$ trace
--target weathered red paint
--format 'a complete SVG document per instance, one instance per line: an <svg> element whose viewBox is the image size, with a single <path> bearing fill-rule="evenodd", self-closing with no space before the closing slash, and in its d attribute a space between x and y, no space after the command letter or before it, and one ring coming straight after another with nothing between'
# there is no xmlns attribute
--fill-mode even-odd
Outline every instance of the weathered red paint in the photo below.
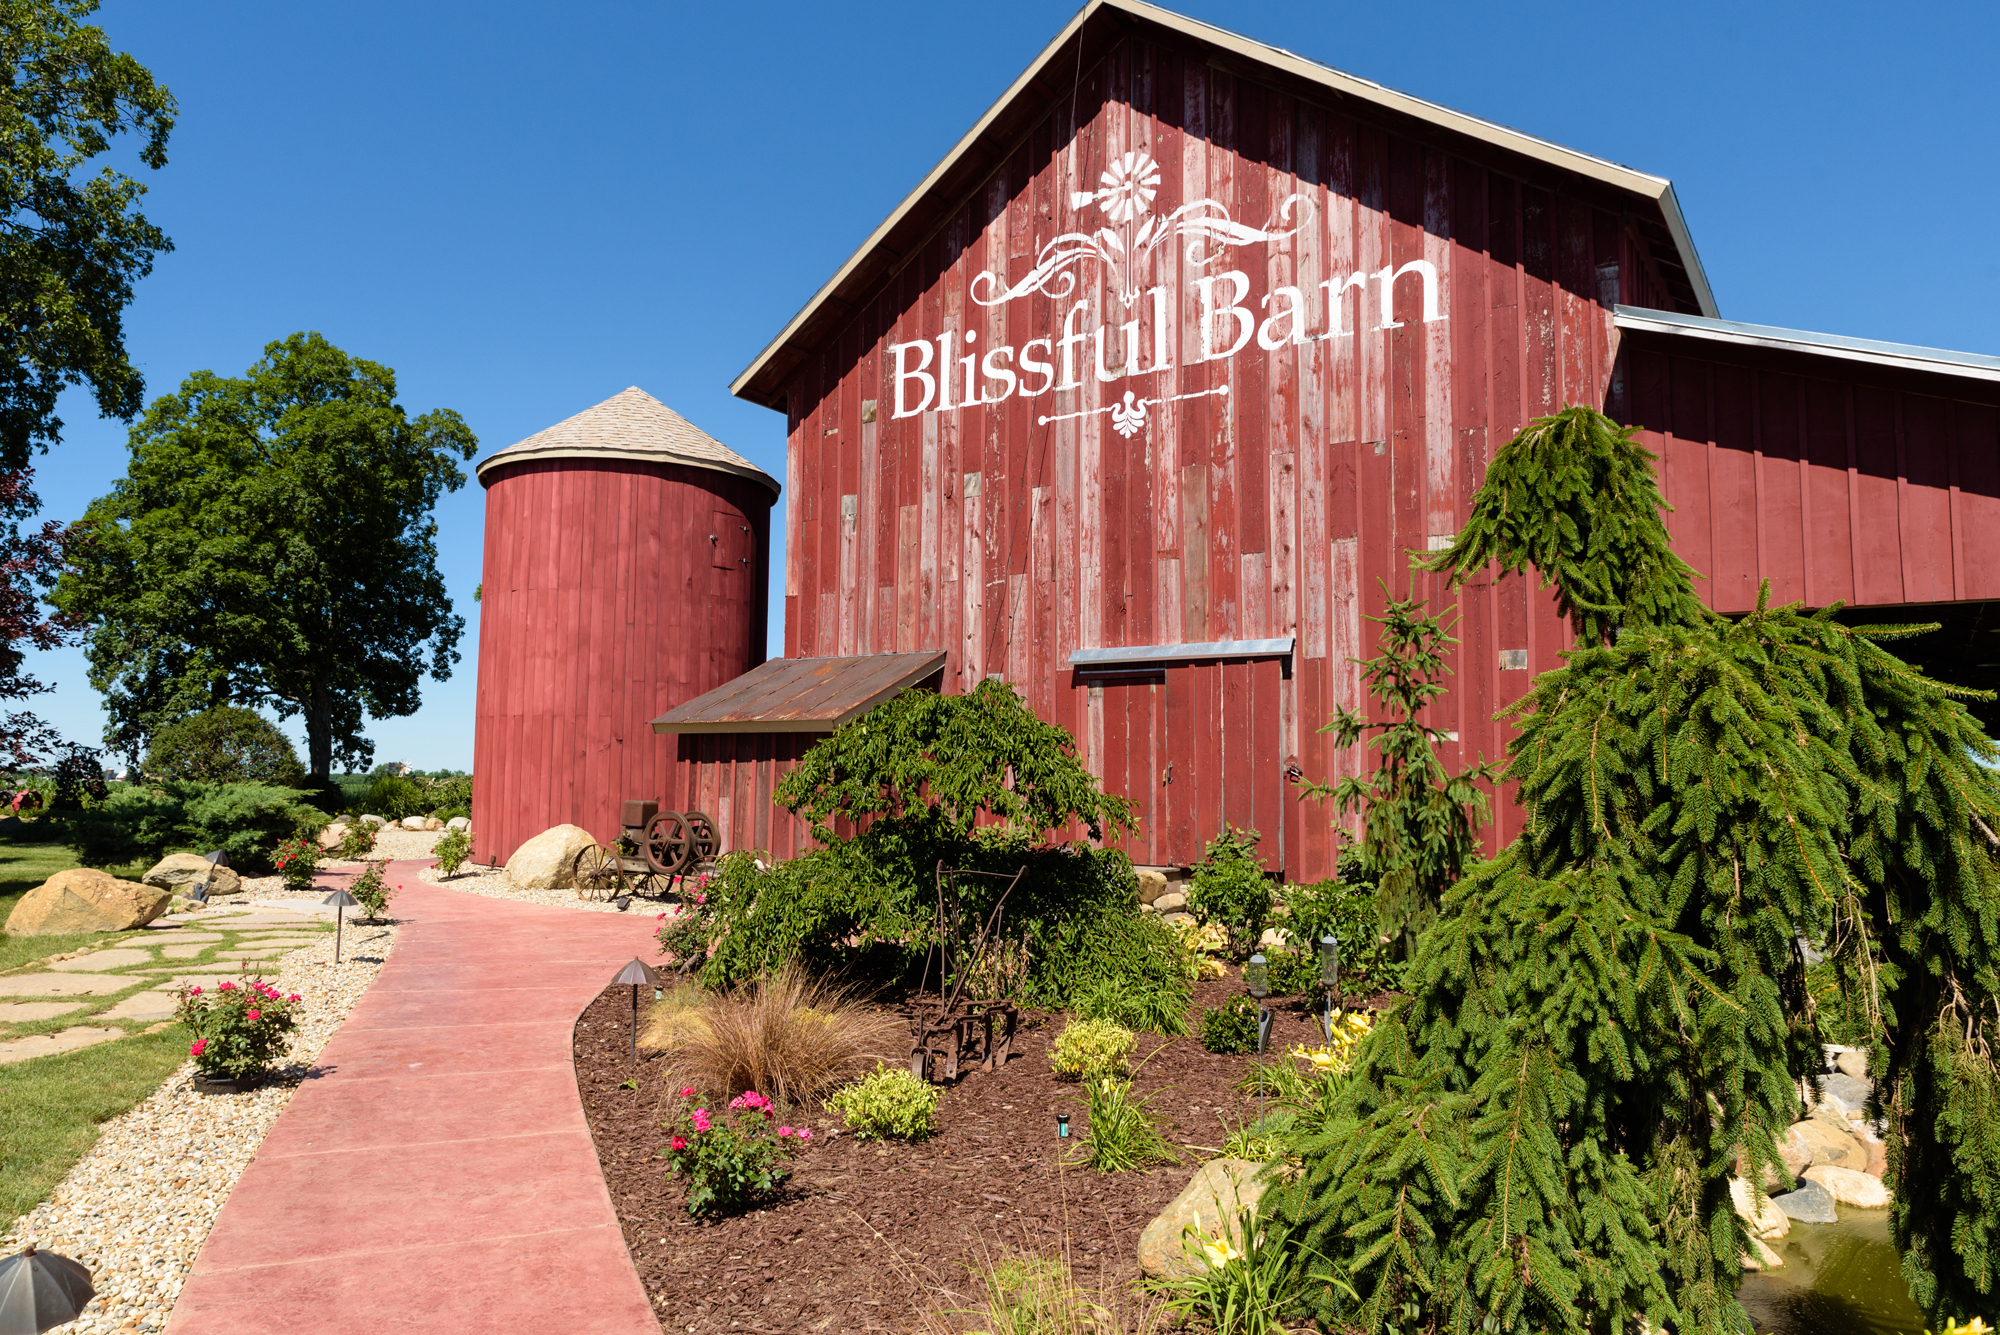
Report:
<svg viewBox="0 0 2000 1335"><path fill-rule="evenodd" d="M505 862L521 842L558 823L578 824L602 841L617 837L622 799L657 796L677 740L652 733L651 718L756 666L764 660L771 493L756 481L697 467L577 457L505 463L488 471L475 741L474 857ZM714 559L717 512L750 526L749 564L725 568Z"/></svg>

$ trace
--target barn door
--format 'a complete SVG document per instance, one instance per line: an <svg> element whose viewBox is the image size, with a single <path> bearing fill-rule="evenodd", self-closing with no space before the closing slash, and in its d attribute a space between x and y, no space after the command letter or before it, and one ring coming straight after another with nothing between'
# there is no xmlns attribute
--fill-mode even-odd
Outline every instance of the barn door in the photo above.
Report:
<svg viewBox="0 0 2000 1335"><path fill-rule="evenodd" d="M726 570L748 570L751 564L750 558L752 549L751 529L742 516L728 510L714 509L710 533L712 566Z"/></svg>
<svg viewBox="0 0 2000 1335"><path fill-rule="evenodd" d="M1161 788L1166 844L1161 861L1189 865L1199 860L1206 844L1228 825L1259 832L1261 861L1270 872L1286 868L1287 841L1283 738L1280 703L1285 664L1279 658L1175 665L1165 673L1165 736L1161 759Z"/></svg>

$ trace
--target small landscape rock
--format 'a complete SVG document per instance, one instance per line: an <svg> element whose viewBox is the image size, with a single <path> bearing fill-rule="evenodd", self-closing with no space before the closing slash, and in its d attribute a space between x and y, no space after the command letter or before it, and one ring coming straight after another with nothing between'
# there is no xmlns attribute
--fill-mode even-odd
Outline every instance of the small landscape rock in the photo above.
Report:
<svg viewBox="0 0 2000 1335"><path fill-rule="evenodd" d="M344 821L336 821L321 828L316 839L323 850L331 850L336 848L345 840L350 828Z"/></svg>
<svg viewBox="0 0 2000 1335"><path fill-rule="evenodd" d="M1155 870L1141 869L1136 872L1140 902L1144 905L1153 905L1157 899L1166 893L1167 882L1164 873Z"/></svg>
<svg viewBox="0 0 2000 1335"><path fill-rule="evenodd" d="M1868 1079L1868 1064L1869 1056L1866 1050L1854 1048L1842 1048L1835 1057L1835 1068L1842 1074L1859 1079Z"/></svg>
<svg viewBox="0 0 2000 1335"><path fill-rule="evenodd" d="M1892 1203L1892 1197L1881 1179L1859 1171L1839 1167L1816 1166L1806 1170L1807 1181L1825 1189L1838 1203L1859 1208L1885 1208Z"/></svg>
<svg viewBox="0 0 2000 1335"><path fill-rule="evenodd" d="M178 894L189 894L206 883L208 896L212 898L233 896L241 892L241 876L229 868L210 864L204 857L190 853L169 854L146 872L142 879L145 884L162 888Z"/></svg>
<svg viewBox="0 0 2000 1335"><path fill-rule="evenodd" d="M1772 1203L1793 1220L1806 1223L1833 1223L1838 1221L1834 1195L1818 1182L1809 1180L1797 1190L1772 1198Z"/></svg>
<svg viewBox="0 0 2000 1335"><path fill-rule="evenodd" d="M1161 893L1153 900L1151 905L1154 910L1163 914L1168 914L1184 909L1186 902L1186 895L1178 892Z"/></svg>
<svg viewBox="0 0 2000 1335"><path fill-rule="evenodd" d="M8 935L33 936L94 932L119 932L143 926L164 912L172 893L153 885L124 881L97 870L78 868L59 872L21 897L7 918L5 930Z"/></svg>
<svg viewBox="0 0 2000 1335"><path fill-rule="evenodd" d="M442 831L445 827L444 822L434 816L424 818L422 829L426 831Z"/></svg>
<svg viewBox="0 0 2000 1335"><path fill-rule="evenodd" d="M1753 1236L1750 1240L1750 1252L1741 1259L1744 1270L1756 1271L1777 1269L1782 1268L1784 1263L1781 1257L1760 1238Z"/></svg>
<svg viewBox="0 0 2000 1335"><path fill-rule="evenodd" d="M389 823L386 819L378 815L364 814L358 818L362 824L372 827L379 827Z"/></svg>
<svg viewBox="0 0 2000 1335"><path fill-rule="evenodd" d="M1834 1074L1823 1077L1821 1081L1821 1103L1832 1103L1848 1114L1860 1114L1865 1107L1870 1090L1870 1081L1845 1074Z"/></svg>
<svg viewBox="0 0 2000 1335"><path fill-rule="evenodd" d="M1791 1170L1797 1176L1806 1166L1825 1165L1865 1169L1868 1159L1867 1150L1850 1134L1821 1117L1794 1124L1788 1131L1786 1140L1780 1144L1780 1152L1789 1169L1796 1151L1804 1151L1805 1163Z"/></svg>
<svg viewBox="0 0 2000 1335"><path fill-rule="evenodd" d="M420 831L426 828L425 817L418 815L404 817L399 823L402 829Z"/></svg>
<svg viewBox="0 0 2000 1335"><path fill-rule="evenodd" d="M445 829L453 831L466 831L470 829L471 823L468 817L458 816L445 823Z"/></svg>
<svg viewBox="0 0 2000 1335"><path fill-rule="evenodd" d="M1178 1277L1190 1274L1197 1263L1190 1259L1184 1239L1187 1229L1211 1236L1225 1225L1233 1232L1240 1211L1255 1206L1267 1185L1257 1178L1266 1165L1242 1159L1220 1158L1203 1163L1187 1187L1141 1232L1137 1254L1143 1272L1151 1278Z"/></svg>

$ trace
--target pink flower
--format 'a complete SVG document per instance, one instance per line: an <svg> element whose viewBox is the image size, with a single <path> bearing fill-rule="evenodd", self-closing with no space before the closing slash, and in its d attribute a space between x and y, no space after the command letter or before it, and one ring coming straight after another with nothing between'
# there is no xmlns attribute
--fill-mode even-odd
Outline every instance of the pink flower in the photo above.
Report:
<svg viewBox="0 0 2000 1335"><path fill-rule="evenodd" d="M694 1094L695 1090L693 1086L689 1086L683 1088L680 1092L680 1096L685 1098L690 1097Z"/></svg>
<svg viewBox="0 0 2000 1335"><path fill-rule="evenodd" d="M693 1114L693 1121L694 1129L698 1132L707 1132L712 1125L705 1109L696 1109Z"/></svg>
<svg viewBox="0 0 2000 1335"><path fill-rule="evenodd" d="M201 995L203 992L203 988L197 985L192 988L191 995Z"/></svg>
<svg viewBox="0 0 2000 1335"><path fill-rule="evenodd" d="M190 1055L198 1057L203 1053L207 1044L207 1039L197 1039L191 1044L190 1051Z"/></svg>
<svg viewBox="0 0 2000 1335"><path fill-rule="evenodd" d="M250 1009L247 1014L247 1019L251 1021L256 1021L261 1019L261 1011L256 1009Z"/></svg>
<svg viewBox="0 0 2000 1335"><path fill-rule="evenodd" d="M790 1126L786 1125L778 1127L776 1135L780 1138L788 1138L794 1133Z"/></svg>
<svg viewBox="0 0 2000 1335"><path fill-rule="evenodd" d="M739 1096L731 1100L728 1106L732 1109L741 1109L748 1106L745 1096Z"/></svg>
<svg viewBox="0 0 2000 1335"><path fill-rule="evenodd" d="M224 991L230 991L235 990L236 986L233 982L225 981L219 984L219 990Z"/></svg>
<svg viewBox="0 0 2000 1335"><path fill-rule="evenodd" d="M796 1132L796 1137L802 1141L809 1141L813 1135L809 1128L799 1128Z"/></svg>
<svg viewBox="0 0 2000 1335"><path fill-rule="evenodd" d="M298 1002L302 1000L301 995L295 993L288 996L287 1000L291 1002Z"/></svg>
<svg viewBox="0 0 2000 1335"><path fill-rule="evenodd" d="M680 1151L685 1149L687 1143L683 1137L676 1135L671 1138L670 1144L670 1148L675 1151Z"/></svg>
<svg viewBox="0 0 2000 1335"><path fill-rule="evenodd" d="M664 911L656 915L656 921L663 921L667 918L667 914Z"/></svg>
<svg viewBox="0 0 2000 1335"><path fill-rule="evenodd" d="M693 897L694 901L697 905L705 905L705 895L697 892Z"/></svg>

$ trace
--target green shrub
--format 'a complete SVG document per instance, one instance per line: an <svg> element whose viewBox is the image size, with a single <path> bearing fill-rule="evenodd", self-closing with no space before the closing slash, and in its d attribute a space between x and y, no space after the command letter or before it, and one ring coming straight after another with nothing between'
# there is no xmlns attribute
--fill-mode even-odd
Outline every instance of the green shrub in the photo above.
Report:
<svg viewBox="0 0 2000 1335"><path fill-rule="evenodd" d="M1107 1020L1071 1020L1058 1036L1050 1051L1051 1065L1058 1078L1074 1080L1094 1080L1108 1075L1121 1076L1127 1074L1127 1061L1136 1044L1136 1035L1129 1029Z"/></svg>
<svg viewBox="0 0 2000 1335"><path fill-rule="evenodd" d="M461 829L446 830L433 849L439 869L446 877L454 876L471 856L472 844L468 832Z"/></svg>
<svg viewBox="0 0 2000 1335"><path fill-rule="evenodd" d="M770 1102L752 1090L732 1100L727 1111L711 1114L707 1108L676 1107L675 1120L666 1125L670 1135L666 1156L672 1173L689 1181L687 1208L691 1214L725 1214L739 1211L770 1196L790 1173L785 1163L812 1135L810 1128L775 1127ZM685 1103L695 1092L687 1088L680 1096Z"/></svg>
<svg viewBox="0 0 2000 1335"><path fill-rule="evenodd" d="M363 872L348 888L349 893L367 913L369 921L379 921L396 890L385 880L381 863L370 863Z"/></svg>
<svg viewBox="0 0 2000 1335"><path fill-rule="evenodd" d="M827 1109L841 1116L851 1133L862 1139L897 1139L913 1141L928 1137L936 1128L940 1090L901 1068L888 1068L878 1062L873 1073L836 1091L825 1103Z"/></svg>
<svg viewBox="0 0 2000 1335"><path fill-rule="evenodd" d="M1153 1110L1149 1097L1133 1094L1130 1081L1104 1075L1090 1081L1088 1088L1088 1125L1074 1160L1100 1173L1121 1172L1163 1163L1178 1163L1178 1157L1163 1134L1166 1116Z"/></svg>
<svg viewBox="0 0 2000 1335"><path fill-rule="evenodd" d="M1321 972L1317 951L1278 947L1265 950L1271 995L1280 996L1317 995L1321 989Z"/></svg>
<svg viewBox="0 0 2000 1335"><path fill-rule="evenodd" d="M318 829L325 815L302 802L299 790L258 783L166 782L122 785L110 791L100 803L60 814L56 821L60 836L85 865L98 866L156 860L170 851L227 852L231 867L254 873L270 867L279 842L296 833Z"/></svg>
<svg viewBox="0 0 2000 1335"><path fill-rule="evenodd" d="M302 788L305 772L288 737L274 724L252 709L223 705L167 724L154 733L142 770L151 779L230 783L259 783Z"/></svg>
<svg viewBox="0 0 2000 1335"><path fill-rule="evenodd" d="M367 813L379 815L392 822L414 815L423 815L427 809L423 789L407 778L385 775L374 782L368 790L363 803Z"/></svg>
<svg viewBox="0 0 2000 1335"><path fill-rule="evenodd" d="M376 828L368 826L357 818L351 822L333 854L337 860L349 861L359 860L373 851L377 835Z"/></svg>
<svg viewBox="0 0 2000 1335"><path fill-rule="evenodd" d="M1272 884L1257 857L1258 833L1230 827L1209 842L1189 881L1188 907L1201 921L1218 923L1228 932L1232 950L1239 959L1251 953L1271 915L1273 899Z"/></svg>
<svg viewBox="0 0 2000 1335"><path fill-rule="evenodd" d="M287 889L295 892L310 891L313 887L321 856L321 850L316 839L309 836L295 836L280 842L271 861L274 867L283 878Z"/></svg>
<svg viewBox="0 0 2000 1335"><path fill-rule="evenodd" d="M1312 884L1289 886L1285 893L1284 919L1287 932L1295 944L1316 951L1320 940L1331 933L1339 941L1340 989L1344 995L1369 995L1377 992L1402 990L1409 962L1396 960L1393 943L1384 943L1378 930L1378 888L1362 868L1360 858L1343 851L1336 878Z"/></svg>
<svg viewBox="0 0 2000 1335"><path fill-rule="evenodd" d="M1253 1053L1256 1049L1258 1034L1258 1004L1248 996L1239 995L1231 998L1221 1006L1203 1009L1200 1019L1200 1039L1203 1047L1211 1053L1239 1055Z"/></svg>

